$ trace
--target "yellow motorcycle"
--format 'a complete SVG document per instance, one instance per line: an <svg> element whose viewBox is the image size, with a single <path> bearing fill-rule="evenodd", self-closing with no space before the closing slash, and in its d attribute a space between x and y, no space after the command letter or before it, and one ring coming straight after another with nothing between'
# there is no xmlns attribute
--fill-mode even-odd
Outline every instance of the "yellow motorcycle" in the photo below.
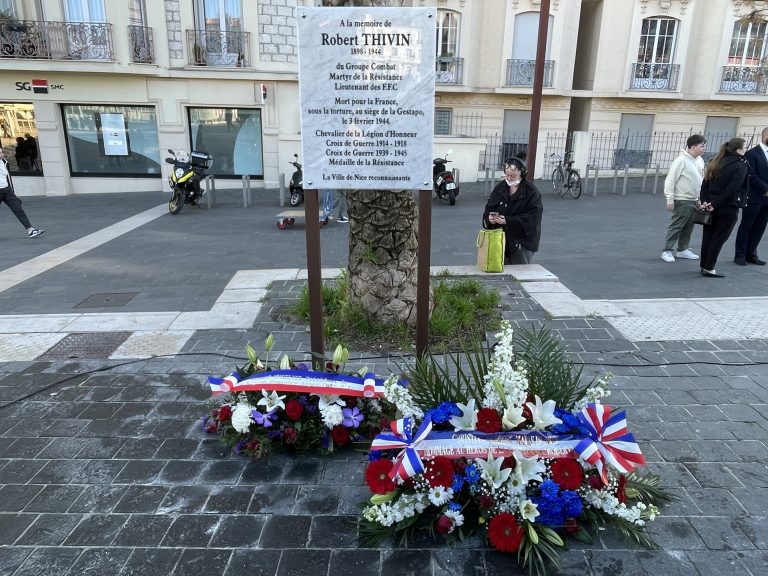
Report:
<svg viewBox="0 0 768 576"><path fill-rule="evenodd" d="M165 158L165 163L174 164L168 182L173 194L168 205L170 214L175 215L180 213L184 205L188 203L194 205L198 204L204 192L200 184L205 175L205 171L211 167L213 158L209 153L194 151L187 155L184 151L175 152L169 148L168 151L173 156Z"/></svg>

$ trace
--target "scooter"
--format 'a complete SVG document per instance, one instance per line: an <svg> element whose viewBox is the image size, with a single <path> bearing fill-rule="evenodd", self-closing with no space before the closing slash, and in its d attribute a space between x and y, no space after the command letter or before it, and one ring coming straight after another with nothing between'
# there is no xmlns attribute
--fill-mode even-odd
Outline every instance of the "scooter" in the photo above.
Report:
<svg viewBox="0 0 768 576"><path fill-rule="evenodd" d="M451 161L447 159L447 155L452 152L449 149L446 153L445 158L438 157L433 160L433 181L436 197L443 200L447 199L450 205L455 205L455 201L456 197L459 193L459 185L455 182L454 177L452 172L446 169L446 164Z"/></svg>
<svg viewBox="0 0 768 576"><path fill-rule="evenodd" d="M291 180L289 184L290 200L289 201L291 206L294 207L301 205L304 201L303 176L302 166L298 161L298 155L294 154L295 161L289 163L295 167L295 170L291 177Z"/></svg>
<svg viewBox="0 0 768 576"><path fill-rule="evenodd" d="M176 153L171 148L167 150L173 156L165 158L165 162L173 165L173 169L169 177L168 182L173 194L168 204L169 212L173 215L179 214L186 203L197 205L204 192L200 185L206 170L210 168L213 158L209 153L193 151L188 155L183 150Z"/></svg>

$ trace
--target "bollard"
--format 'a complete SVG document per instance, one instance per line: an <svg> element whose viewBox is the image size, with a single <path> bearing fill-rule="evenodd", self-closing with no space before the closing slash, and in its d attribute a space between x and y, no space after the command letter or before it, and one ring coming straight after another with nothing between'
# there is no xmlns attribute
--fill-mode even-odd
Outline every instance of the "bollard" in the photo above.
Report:
<svg viewBox="0 0 768 576"><path fill-rule="evenodd" d="M460 174L460 170L457 168L453 168L451 171L454 178L454 181L458 186L459 182Z"/></svg>
<svg viewBox="0 0 768 576"><path fill-rule="evenodd" d="M618 165L615 165L614 172L614 177L612 193L616 194L617 190L618 174Z"/></svg>
<svg viewBox="0 0 768 576"><path fill-rule="evenodd" d="M250 175L242 175L243 200L243 207L246 208L250 206L251 202L251 188Z"/></svg>
<svg viewBox="0 0 768 576"><path fill-rule="evenodd" d="M648 164L646 164L644 168L642 184L642 192L645 193L646 185L646 181L648 169Z"/></svg>
<svg viewBox="0 0 768 576"><path fill-rule="evenodd" d="M598 179L598 174L599 176L598 170L599 170L598 166L595 166L595 175L593 189L593 197L597 197Z"/></svg>
<svg viewBox="0 0 768 576"><path fill-rule="evenodd" d="M625 165L623 184L622 192L622 196L626 196L627 187L628 179L628 175L629 165Z"/></svg>
<svg viewBox="0 0 768 576"><path fill-rule="evenodd" d="M588 163L585 167L584 179L583 177L582 181L583 189L587 191L589 184L589 179L590 169L591 167Z"/></svg>
<svg viewBox="0 0 768 576"><path fill-rule="evenodd" d="M490 196L492 189L492 182L490 174L490 170L487 166L485 172L485 195L487 200Z"/></svg>
<svg viewBox="0 0 768 576"><path fill-rule="evenodd" d="M659 172L660 168L658 164L657 163L656 167L654 180L653 193L654 196L657 192L657 188L659 176Z"/></svg>
<svg viewBox="0 0 768 576"><path fill-rule="evenodd" d="M215 177L212 175L207 175L203 181L205 184L205 189L207 200L207 206L209 210L215 205L215 201L214 197L215 193Z"/></svg>
<svg viewBox="0 0 768 576"><path fill-rule="evenodd" d="M279 206L284 208L285 202L285 174L280 172L279 177Z"/></svg>

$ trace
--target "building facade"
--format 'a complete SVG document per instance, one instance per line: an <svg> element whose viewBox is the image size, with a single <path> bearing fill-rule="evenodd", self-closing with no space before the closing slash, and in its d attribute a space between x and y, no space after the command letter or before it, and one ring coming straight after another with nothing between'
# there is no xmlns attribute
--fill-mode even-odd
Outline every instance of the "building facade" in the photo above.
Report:
<svg viewBox="0 0 768 576"><path fill-rule="evenodd" d="M296 8L320 3L310 0L0 0L0 141L13 166L18 193L44 195L161 190L169 167L164 163L165 149L202 149L214 155L213 175L236 186L238 178L248 174L254 186L277 187L280 173L291 173L289 162L301 149ZM590 136L581 160L607 169L617 165L639 167L666 161L660 149L675 156L686 134L704 132L712 150L731 135L755 135L768 124L766 21L748 17L755 6L743 0L551 0L544 83L537 172L545 171L548 154L568 149L572 131ZM509 155L526 154L540 0L405 0L401 5L438 8L435 48L435 155L451 149L464 180L471 180Z"/></svg>

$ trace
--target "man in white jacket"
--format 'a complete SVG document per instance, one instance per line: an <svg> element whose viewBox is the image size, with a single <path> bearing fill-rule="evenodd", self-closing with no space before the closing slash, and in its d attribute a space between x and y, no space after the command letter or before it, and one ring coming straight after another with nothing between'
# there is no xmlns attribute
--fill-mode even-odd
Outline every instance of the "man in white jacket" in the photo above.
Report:
<svg viewBox="0 0 768 576"><path fill-rule="evenodd" d="M694 226L693 217L696 209L703 178L703 174L705 165L702 156L706 148L706 141L701 135L695 134L687 139L686 148L672 163L665 181L664 191L666 199L667 210L673 214L667 231L665 247L661 257L666 262L675 262L673 248L677 242L677 258L698 260L699 256L693 253L689 248L690 239Z"/></svg>

